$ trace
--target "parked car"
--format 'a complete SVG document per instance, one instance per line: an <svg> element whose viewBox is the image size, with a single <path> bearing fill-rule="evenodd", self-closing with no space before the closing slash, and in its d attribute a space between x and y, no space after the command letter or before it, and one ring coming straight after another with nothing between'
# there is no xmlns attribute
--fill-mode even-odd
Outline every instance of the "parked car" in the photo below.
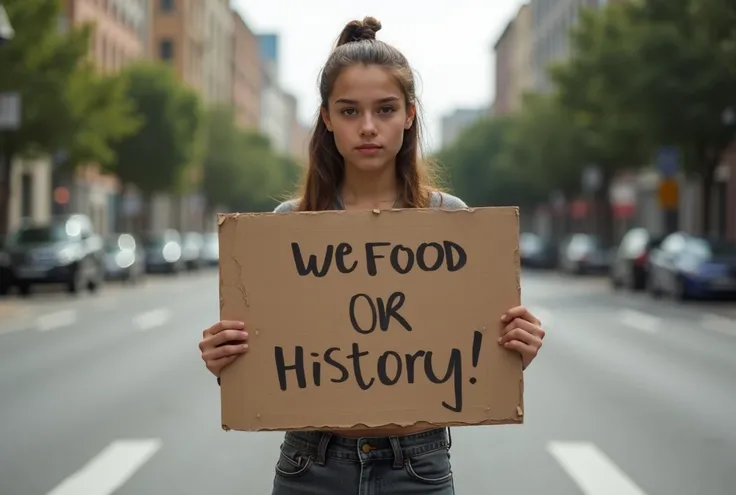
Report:
<svg viewBox="0 0 736 495"><path fill-rule="evenodd" d="M564 272L579 274L600 273L604 273L609 269L610 261L610 250L603 246L598 237L593 235L578 233L568 237L560 243L559 258L559 264Z"/></svg>
<svg viewBox="0 0 736 495"><path fill-rule="evenodd" d="M537 268L554 268L557 261L557 254L554 245L551 241L533 233L525 232L520 235L519 243L520 255L520 261L522 266Z"/></svg>
<svg viewBox="0 0 736 495"><path fill-rule="evenodd" d="M173 229L167 229L159 233L150 233L144 236L143 243L145 251L146 269L146 273L179 273L184 267L184 262L182 256L182 241L179 232Z"/></svg>
<svg viewBox="0 0 736 495"><path fill-rule="evenodd" d="M5 249L6 255L9 259L10 285L16 286L23 295L28 295L33 285L40 284L63 284L69 293L77 293L86 288L90 291L94 291L102 285L104 279L103 252L102 239L94 232L92 222L85 214L59 215L46 222L26 222L8 237Z"/></svg>
<svg viewBox="0 0 736 495"><path fill-rule="evenodd" d="M609 274L611 282L614 288L626 287L632 290L642 290L646 288L648 277L648 263L650 252L661 244L662 236L653 236L646 228L633 228L626 233L612 256L611 265Z"/></svg>
<svg viewBox="0 0 736 495"><path fill-rule="evenodd" d="M208 266L217 266L219 263L219 237L217 233L213 232L204 234L203 239L203 244L201 253L203 263Z"/></svg>
<svg viewBox="0 0 736 495"><path fill-rule="evenodd" d="M198 232L186 232L182 237L182 257L185 267L189 270L196 270L201 268L202 263L201 254L202 256L203 236Z"/></svg>
<svg viewBox="0 0 736 495"><path fill-rule="evenodd" d="M676 232L667 236L662 242L659 248L653 249L650 255L648 284L650 293L655 296L668 295L681 299L727 294L736 294L736 243L710 239L681 232Z"/></svg>
<svg viewBox="0 0 736 495"><path fill-rule="evenodd" d="M140 281L145 274L146 269L145 262L145 251L143 247L136 237L129 233L115 233L106 237L105 242L105 270L106 278L112 280L122 280L134 283Z"/></svg>

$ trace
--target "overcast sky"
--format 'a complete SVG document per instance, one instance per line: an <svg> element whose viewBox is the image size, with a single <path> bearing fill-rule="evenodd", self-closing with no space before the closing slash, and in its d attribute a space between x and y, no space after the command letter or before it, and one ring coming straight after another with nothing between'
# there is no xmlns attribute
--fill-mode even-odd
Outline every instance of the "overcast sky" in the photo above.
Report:
<svg viewBox="0 0 736 495"><path fill-rule="evenodd" d="M317 77L337 36L346 22L369 15L377 18L384 25L377 37L402 49L419 76L419 94L426 113L427 145L431 148L440 141L440 118L457 107L473 107L490 104L493 91L493 64L492 45L523 2L519 0L452 0L444 2L432 2L416 0L377 0L361 3L343 0L230 0L255 32L277 32L280 36L280 78L283 87L298 98L300 120L307 124L311 122L318 106Z"/></svg>

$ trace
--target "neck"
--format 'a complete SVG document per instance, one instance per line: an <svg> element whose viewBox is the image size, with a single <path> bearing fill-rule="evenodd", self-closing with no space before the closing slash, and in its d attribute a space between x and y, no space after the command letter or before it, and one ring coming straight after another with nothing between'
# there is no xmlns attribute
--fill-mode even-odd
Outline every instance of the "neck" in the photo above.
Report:
<svg viewBox="0 0 736 495"><path fill-rule="evenodd" d="M388 167L378 171L365 172L350 166L346 166L344 180L341 190L342 201L347 206L370 208L388 208L392 207L397 198L398 184L394 166Z"/></svg>

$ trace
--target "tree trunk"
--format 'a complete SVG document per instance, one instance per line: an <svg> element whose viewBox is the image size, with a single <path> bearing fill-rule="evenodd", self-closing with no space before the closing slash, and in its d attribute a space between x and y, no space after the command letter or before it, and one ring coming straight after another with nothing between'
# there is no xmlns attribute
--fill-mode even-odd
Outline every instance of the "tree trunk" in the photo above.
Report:
<svg viewBox="0 0 736 495"><path fill-rule="evenodd" d="M614 234L613 212L610 199L610 190L612 182L612 177L610 173L604 169L602 175L601 185L597 191L595 197L596 229L595 233L599 238L603 246L608 246L613 242Z"/></svg>
<svg viewBox="0 0 736 495"><path fill-rule="evenodd" d="M705 236L709 236L711 232L712 222L712 206L713 186L715 175L715 171L720 159L722 151L717 151L712 148L705 148L700 155L701 156L703 171L701 177L701 234Z"/></svg>
<svg viewBox="0 0 736 495"><path fill-rule="evenodd" d="M12 164L14 157L14 152L7 145L0 148L0 169L2 172L0 175L0 238L8 234L10 209L10 193Z"/></svg>

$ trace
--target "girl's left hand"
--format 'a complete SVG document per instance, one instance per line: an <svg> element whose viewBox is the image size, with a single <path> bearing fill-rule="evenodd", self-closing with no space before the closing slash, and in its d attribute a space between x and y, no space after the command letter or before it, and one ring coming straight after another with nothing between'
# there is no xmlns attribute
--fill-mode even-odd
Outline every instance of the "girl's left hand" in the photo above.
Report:
<svg viewBox="0 0 736 495"><path fill-rule="evenodd" d="M545 331L541 327L541 322L523 306L519 306L511 309L502 316L501 321L508 324L502 331L498 343L505 348L519 352L522 357L522 361L523 369L526 369L536 357L542 345L542 341L545 335Z"/></svg>

